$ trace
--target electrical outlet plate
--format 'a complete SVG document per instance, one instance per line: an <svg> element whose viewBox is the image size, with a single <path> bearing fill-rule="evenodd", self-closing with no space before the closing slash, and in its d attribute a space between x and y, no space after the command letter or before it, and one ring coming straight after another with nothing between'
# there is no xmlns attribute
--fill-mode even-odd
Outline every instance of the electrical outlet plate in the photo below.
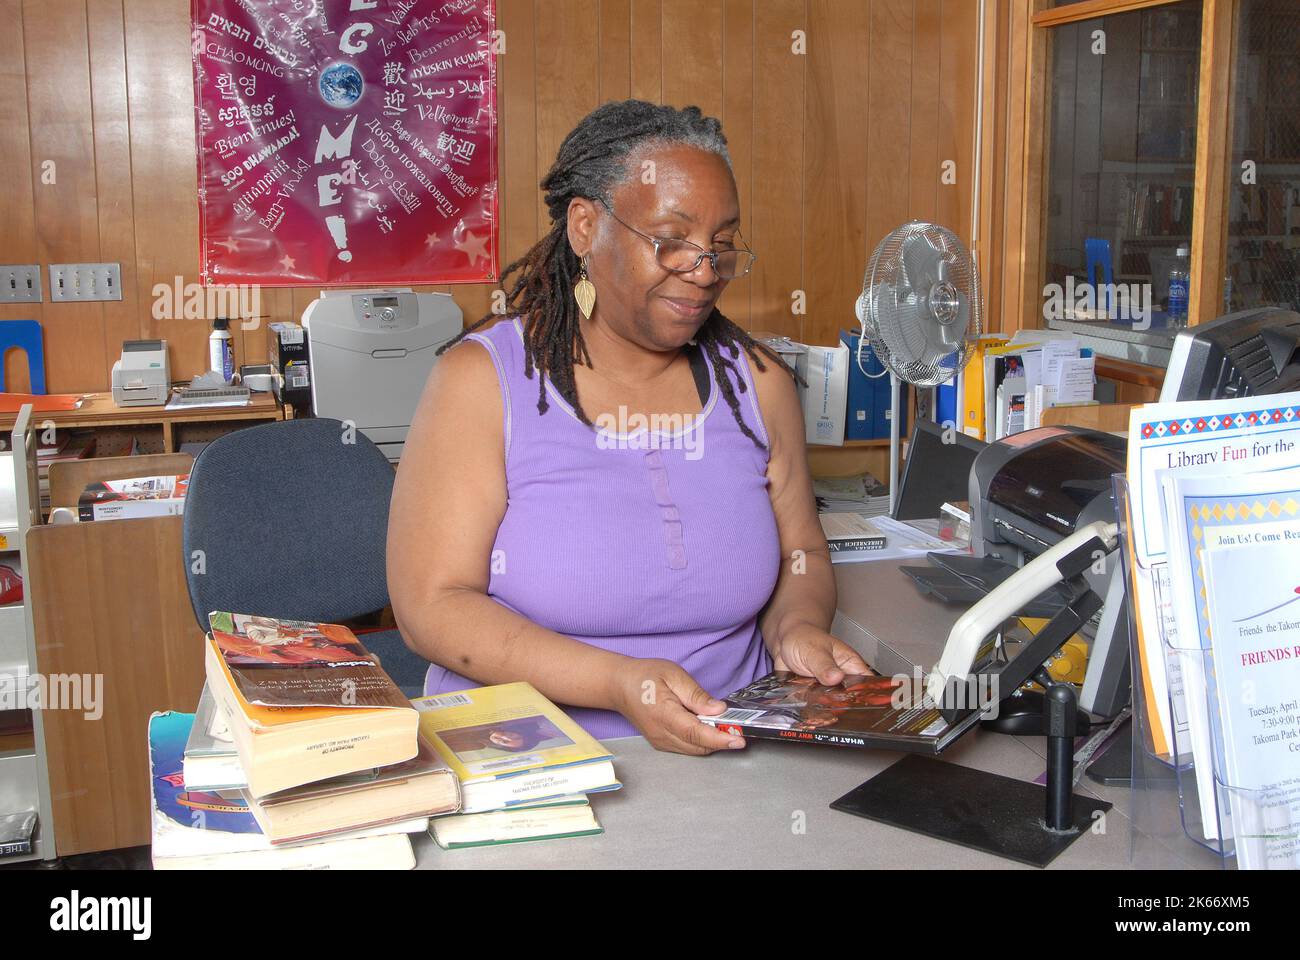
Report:
<svg viewBox="0 0 1300 960"><path fill-rule="evenodd" d="M37 303L42 301L40 265L12 265L10 266L0 266L0 303Z"/></svg>
<svg viewBox="0 0 1300 960"><path fill-rule="evenodd" d="M101 263L97 264L53 264L49 265L51 302L118 301L122 299L120 265L116 263Z"/></svg>

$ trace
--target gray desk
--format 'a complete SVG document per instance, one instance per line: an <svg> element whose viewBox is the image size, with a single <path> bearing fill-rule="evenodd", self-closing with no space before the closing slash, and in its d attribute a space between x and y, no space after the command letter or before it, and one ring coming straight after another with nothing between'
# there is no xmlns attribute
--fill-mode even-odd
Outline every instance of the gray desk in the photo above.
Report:
<svg viewBox="0 0 1300 960"><path fill-rule="evenodd" d="M590 798L606 833L601 836L443 852L425 835L415 836L418 866L425 869L666 868L759 869L764 868L1022 868L1019 864L831 810L829 803L899 759L900 753L753 741L744 750L697 758L657 752L642 738L609 741L624 790ZM889 657L907 658L929 669L959 611L921 596L897 567L908 561L877 561L836 566L840 602L835 631L883 672L894 673ZM1130 864L1129 790L1101 788L1085 778L1077 789L1115 804L1098 832L1081 837L1053 864L1054 868L1124 868ZM950 748L943 760L1031 781L1045 771L1043 738L1015 738L975 730Z"/></svg>

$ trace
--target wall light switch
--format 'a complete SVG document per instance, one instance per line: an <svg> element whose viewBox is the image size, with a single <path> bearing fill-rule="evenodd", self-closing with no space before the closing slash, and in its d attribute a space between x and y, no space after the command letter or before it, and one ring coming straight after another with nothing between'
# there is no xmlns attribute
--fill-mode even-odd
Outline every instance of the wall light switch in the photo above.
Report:
<svg viewBox="0 0 1300 960"><path fill-rule="evenodd" d="M122 301L120 264L114 263L94 264L53 264L49 265L51 302Z"/></svg>
<svg viewBox="0 0 1300 960"><path fill-rule="evenodd" d="M40 265L21 265L19 266L0 266L0 303L42 302Z"/></svg>

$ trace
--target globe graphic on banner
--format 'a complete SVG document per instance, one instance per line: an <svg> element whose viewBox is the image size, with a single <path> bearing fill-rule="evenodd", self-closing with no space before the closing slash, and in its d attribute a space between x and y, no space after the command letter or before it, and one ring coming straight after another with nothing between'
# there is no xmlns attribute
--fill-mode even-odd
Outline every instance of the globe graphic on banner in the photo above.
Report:
<svg viewBox="0 0 1300 960"><path fill-rule="evenodd" d="M326 103L335 108L344 109L351 108L361 97L364 86L362 75L353 65L346 63L337 63L325 68L320 75L318 85L322 97Z"/></svg>

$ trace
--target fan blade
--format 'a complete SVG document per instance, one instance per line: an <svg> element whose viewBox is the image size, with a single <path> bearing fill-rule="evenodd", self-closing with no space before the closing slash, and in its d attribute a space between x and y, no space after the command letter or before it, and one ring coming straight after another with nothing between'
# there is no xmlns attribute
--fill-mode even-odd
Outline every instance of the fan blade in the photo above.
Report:
<svg viewBox="0 0 1300 960"><path fill-rule="evenodd" d="M905 277L908 286L922 297L927 296L929 289L939 278L935 264L941 254L931 243L926 234L917 234L910 237L904 242L901 253L901 271Z"/></svg>

